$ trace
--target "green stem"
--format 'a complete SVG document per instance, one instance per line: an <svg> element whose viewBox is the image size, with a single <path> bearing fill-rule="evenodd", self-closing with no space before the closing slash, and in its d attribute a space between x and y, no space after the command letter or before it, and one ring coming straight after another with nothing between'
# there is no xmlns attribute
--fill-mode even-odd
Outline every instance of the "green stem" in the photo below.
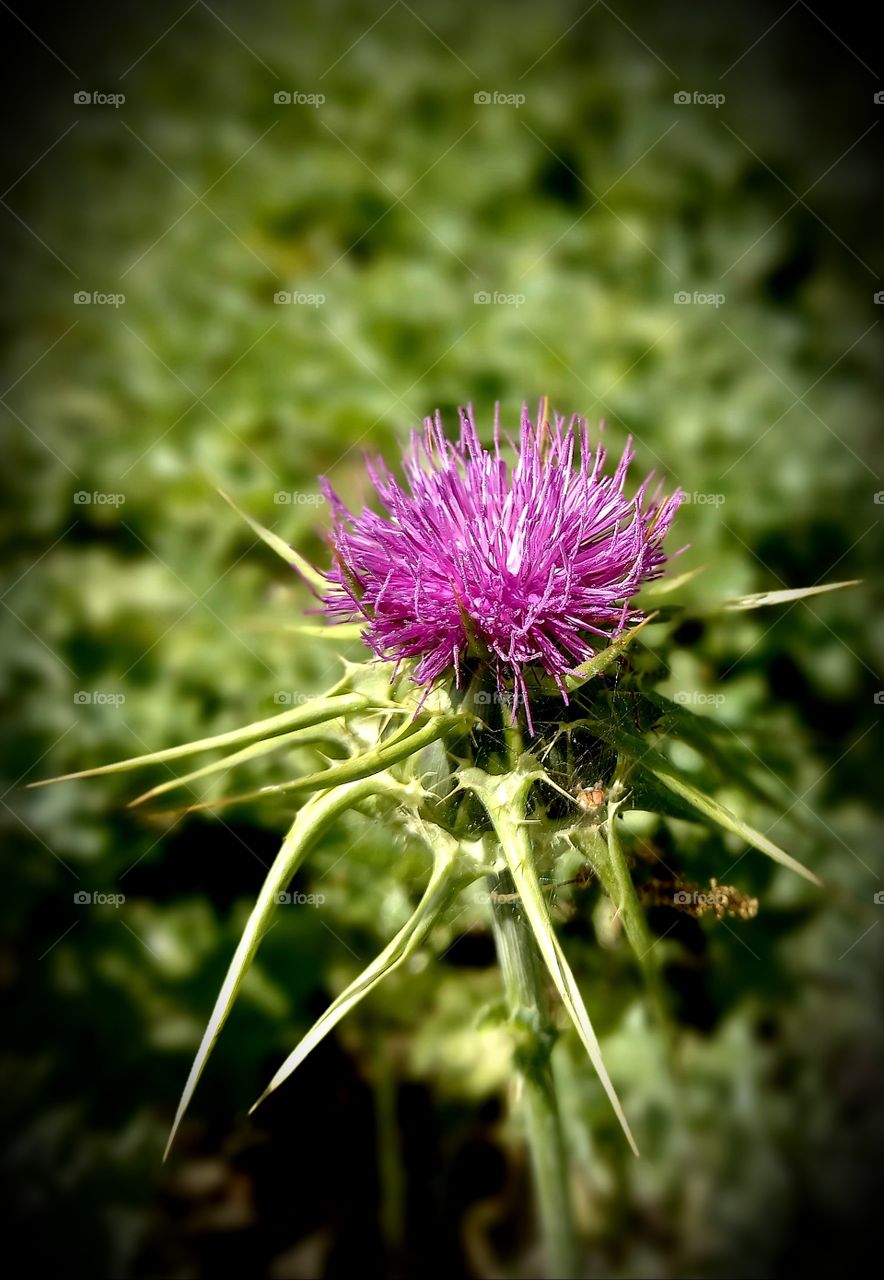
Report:
<svg viewBox="0 0 884 1280"><path fill-rule="evenodd" d="M522 916L518 903L512 900L512 879L489 879L492 924L511 1020L520 1033L515 1057L523 1086L522 1101L550 1278L572 1277L580 1274L580 1262L568 1181L568 1163L550 1055L556 1035L541 980L541 969L536 943Z"/></svg>
<svg viewBox="0 0 884 1280"><path fill-rule="evenodd" d="M511 1022L519 1030L515 1062L520 1074L527 1140L531 1159L548 1270L551 1279L580 1275L580 1256L575 1228L568 1176L568 1161L551 1058L552 1048L557 1035L542 980L544 970L537 944L514 892L514 884L510 873L488 879L492 925ZM515 770L524 747L519 725L504 723L505 759L509 770Z"/></svg>

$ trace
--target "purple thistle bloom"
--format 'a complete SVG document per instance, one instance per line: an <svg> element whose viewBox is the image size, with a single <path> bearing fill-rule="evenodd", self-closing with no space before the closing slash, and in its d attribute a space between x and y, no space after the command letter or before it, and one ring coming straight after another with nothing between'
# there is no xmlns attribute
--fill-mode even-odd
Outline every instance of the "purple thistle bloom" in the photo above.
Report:
<svg viewBox="0 0 884 1280"><path fill-rule="evenodd" d="M446 439L439 414L424 421L424 433L414 432L403 464L409 488L403 488L380 458L367 468L387 515L367 510L354 518L324 478L321 485L335 515L331 540L335 555L324 605L331 622L365 620L364 640L380 658L400 663L417 658L413 679L428 686L450 668L460 684L461 662L468 652L482 656L493 669L500 693L512 680L514 716L521 695L531 728L525 672L534 666L553 678L567 702L566 676L643 615L629 603L642 584L661 575L666 558L661 545L683 496L661 497L661 485L649 496L650 475L632 500L624 495L624 481L634 453L630 439L613 476L602 475L606 455L600 444L593 452L586 421L578 416L548 423L543 401L536 428L523 407L517 462L512 470L501 456L499 410L496 414L493 451L480 445L471 408L460 410L461 432L457 444Z"/></svg>

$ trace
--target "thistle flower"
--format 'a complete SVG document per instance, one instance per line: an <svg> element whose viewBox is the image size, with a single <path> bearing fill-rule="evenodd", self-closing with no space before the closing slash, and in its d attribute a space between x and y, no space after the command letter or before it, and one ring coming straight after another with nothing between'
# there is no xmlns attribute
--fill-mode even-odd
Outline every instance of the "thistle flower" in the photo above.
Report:
<svg viewBox="0 0 884 1280"><path fill-rule="evenodd" d="M586 1004L554 928L539 868L556 860L563 844L586 860L606 893L653 991L659 990L658 951L641 903L695 897L691 913L750 919L758 904L737 888L711 880L710 894L673 895L673 881L634 885L617 817L634 803L628 782L638 767L663 799L670 793L684 807L818 885L816 876L685 772L666 752L666 738L685 735L713 773L723 759L708 719L654 693L653 704L662 714L652 740L622 728L612 705L597 708L608 724L603 740L617 757L609 777L571 794L571 822L550 824L534 787L564 791L538 756L522 748L519 733L508 734L491 760L476 749L474 715L449 696L419 708L403 731L387 732L391 714L414 712L404 688L388 689L385 674L369 661L349 664L342 680L327 693L242 727L64 777L110 774L218 750L221 757L157 784L133 801L136 805L288 748L311 750L317 726L342 748L318 769L248 791L187 805L187 812L268 798L295 803L293 817L235 950L184 1088L170 1137L171 1144L282 895L319 837L343 814L369 804L373 817L424 843L432 855L431 875L411 914L374 960L337 995L280 1066L261 1098L276 1090L345 1016L428 940L462 892L480 880L500 961L510 1018L520 1049L518 1063L546 1245L554 1274L582 1273L568 1190L566 1145L549 1056L555 1032L542 974L548 974L630 1144L637 1148L604 1061ZM377 656L398 663L414 659L414 680L428 687L450 670L459 684L466 656L483 661L514 690L513 717L522 698L531 729L527 674L551 676L567 702L566 676L642 617L633 601L640 586L663 572L663 541L682 495L649 494L650 476L630 500L623 490L633 453L630 441L612 476L604 474L605 451L590 446L587 424L577 416L548 423L544 399L535 426L524 411L513 468L501 457L499 420L495 422L493 451L480 446L471 409L462 410L459 442L446 439L438 412L413 439L404 462L408 491L378 461L369 471L386 513L351 515L326 483L334 514L335 567L322 575L277 534L241 512L254 533L315 589L331 621L364 620L364 636ZM718 605L724 613L768 607L851 585L841 582L741 596ZM458 785L434 792L423 754L430 747L444 751ZM722 786L749 785L758 757L731 749ZM327 644L333 629L318 628ZM556 729L567 735L569 716Z"/></svg>
<svg viewBox="0 0 884 1280"><path fill-rule="evenodd" d="M513 717L522 698L531 727L526 671L542 671L553 679L567 702L565 677L643 615L630 603L642 584L660 575L666 560L661 545L683 496L661 497L661 485L649 495L650 475L631 499L623 488L634 453L631 437L613 475L603 474L607 452L599 445L593 450L586 421L577 415L548 422L543 400L536 427L523 407L516 463L511 469L501 455L499 413L495 417L493 451L480 445L471 407L460 411L460 439L454 444L445 435L439 413L424 420L424 433L414 432L403 465L409 489L402 488L382 460L368 461L369 474L387 515L367 509L354 518L325 479L322 487L332 506L334 563L326 577L330 587L323 597L327 616L334 622L365 620L364 639L379 658L397 663L416 658L413 680L427 687L451 668L459 686L462 662L469 652L490 665L500 694L511 684Z"/></svg>

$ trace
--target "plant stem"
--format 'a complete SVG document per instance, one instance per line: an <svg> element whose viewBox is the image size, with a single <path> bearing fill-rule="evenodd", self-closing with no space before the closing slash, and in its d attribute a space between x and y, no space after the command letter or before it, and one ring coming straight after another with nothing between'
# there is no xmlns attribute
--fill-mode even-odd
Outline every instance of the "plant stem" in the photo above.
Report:
<svg viewBox="0 0 884 1280"><path fill-rule="evenodd" d="M527 1139L530 1151L549 1276L558 1280L580 1275L580 1258L574 1226L568 1179L568 1163L550 1056L556 1034L541 981L541 968L534 938L521 916L518 902L508 901L513 885L509 877L489 880L492 925L511 1019L519 1034L515 1060L520 1073Z"/></svg>

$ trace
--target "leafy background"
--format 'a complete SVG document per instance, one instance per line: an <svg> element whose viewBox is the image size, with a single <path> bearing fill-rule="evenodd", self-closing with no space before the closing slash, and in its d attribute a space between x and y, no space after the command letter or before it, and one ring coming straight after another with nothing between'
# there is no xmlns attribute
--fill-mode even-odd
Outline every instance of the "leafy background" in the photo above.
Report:
<svg viewBox="0 0 884 1280"><path fill-rule="evenodd" d="M178 1094L241 925L281 833L280 816L255 806L230 820L162 820L127 811L126 778L26 792L24 782L235 726L330 683L335 660L284 631L309 601L215 495L216 482L307 554L323 558L320 472L356 503L366 496L361 449L395 453L423 413L470 400L487 424L496 399L511 422L525 398L604 418L613 450L633 432L642 469L656 466L693 496L676 524L695 604L730 593L858 577L861 588L775 611L683 625L669 654L664 690L724 720L782 782L786 817L767 814L765 829L828 880L822 894L746 857L730 878L762 899L757 921L721 926L655 911L681 1028L678 1078L668 1072L630 961L603 899L578 895L559 923L645 1155L631 1158L596 1084L566 1037L558 1049L590 1272L619 1276L823 1274L876 1237L876 1182L882 1147L878 761L881 715L877 352L881 263L876 70L868 36L845 10L830 22L809 7L487 3L182 3L134 12L4 8L3 363L5 591L1 615L7 719L3 976L11 996L4 1067L6 1202L33 1263L113 1275L208 1275L238 1266L266 1276L537 1273L528 1173L510 1103L510 1042L494 1016L499 981L481 917L452 919L427 954L355 1015L252 1121L244 1113L311 1019L402 922L426 864L420 852L357 820L331 832L296 887L326 896L322 908L283 908L199 1090L172 1162L159 1159ZM733 865L742 848L674 821L650 832L699 880ZM125 294L122 306L76 304L76 291ZM126 95L120 106L72 102L80 90ZM75 903L80 892L125 894L122 906ZM720 305L675 302L677 292L724 295ZM322 104L274 102L278 92L325 95ZM723 103L673 101L682 92L725 95ZM524 103L476 102L475 94L524 95ZM315 300L276 304L278 290Z"/></svg>

